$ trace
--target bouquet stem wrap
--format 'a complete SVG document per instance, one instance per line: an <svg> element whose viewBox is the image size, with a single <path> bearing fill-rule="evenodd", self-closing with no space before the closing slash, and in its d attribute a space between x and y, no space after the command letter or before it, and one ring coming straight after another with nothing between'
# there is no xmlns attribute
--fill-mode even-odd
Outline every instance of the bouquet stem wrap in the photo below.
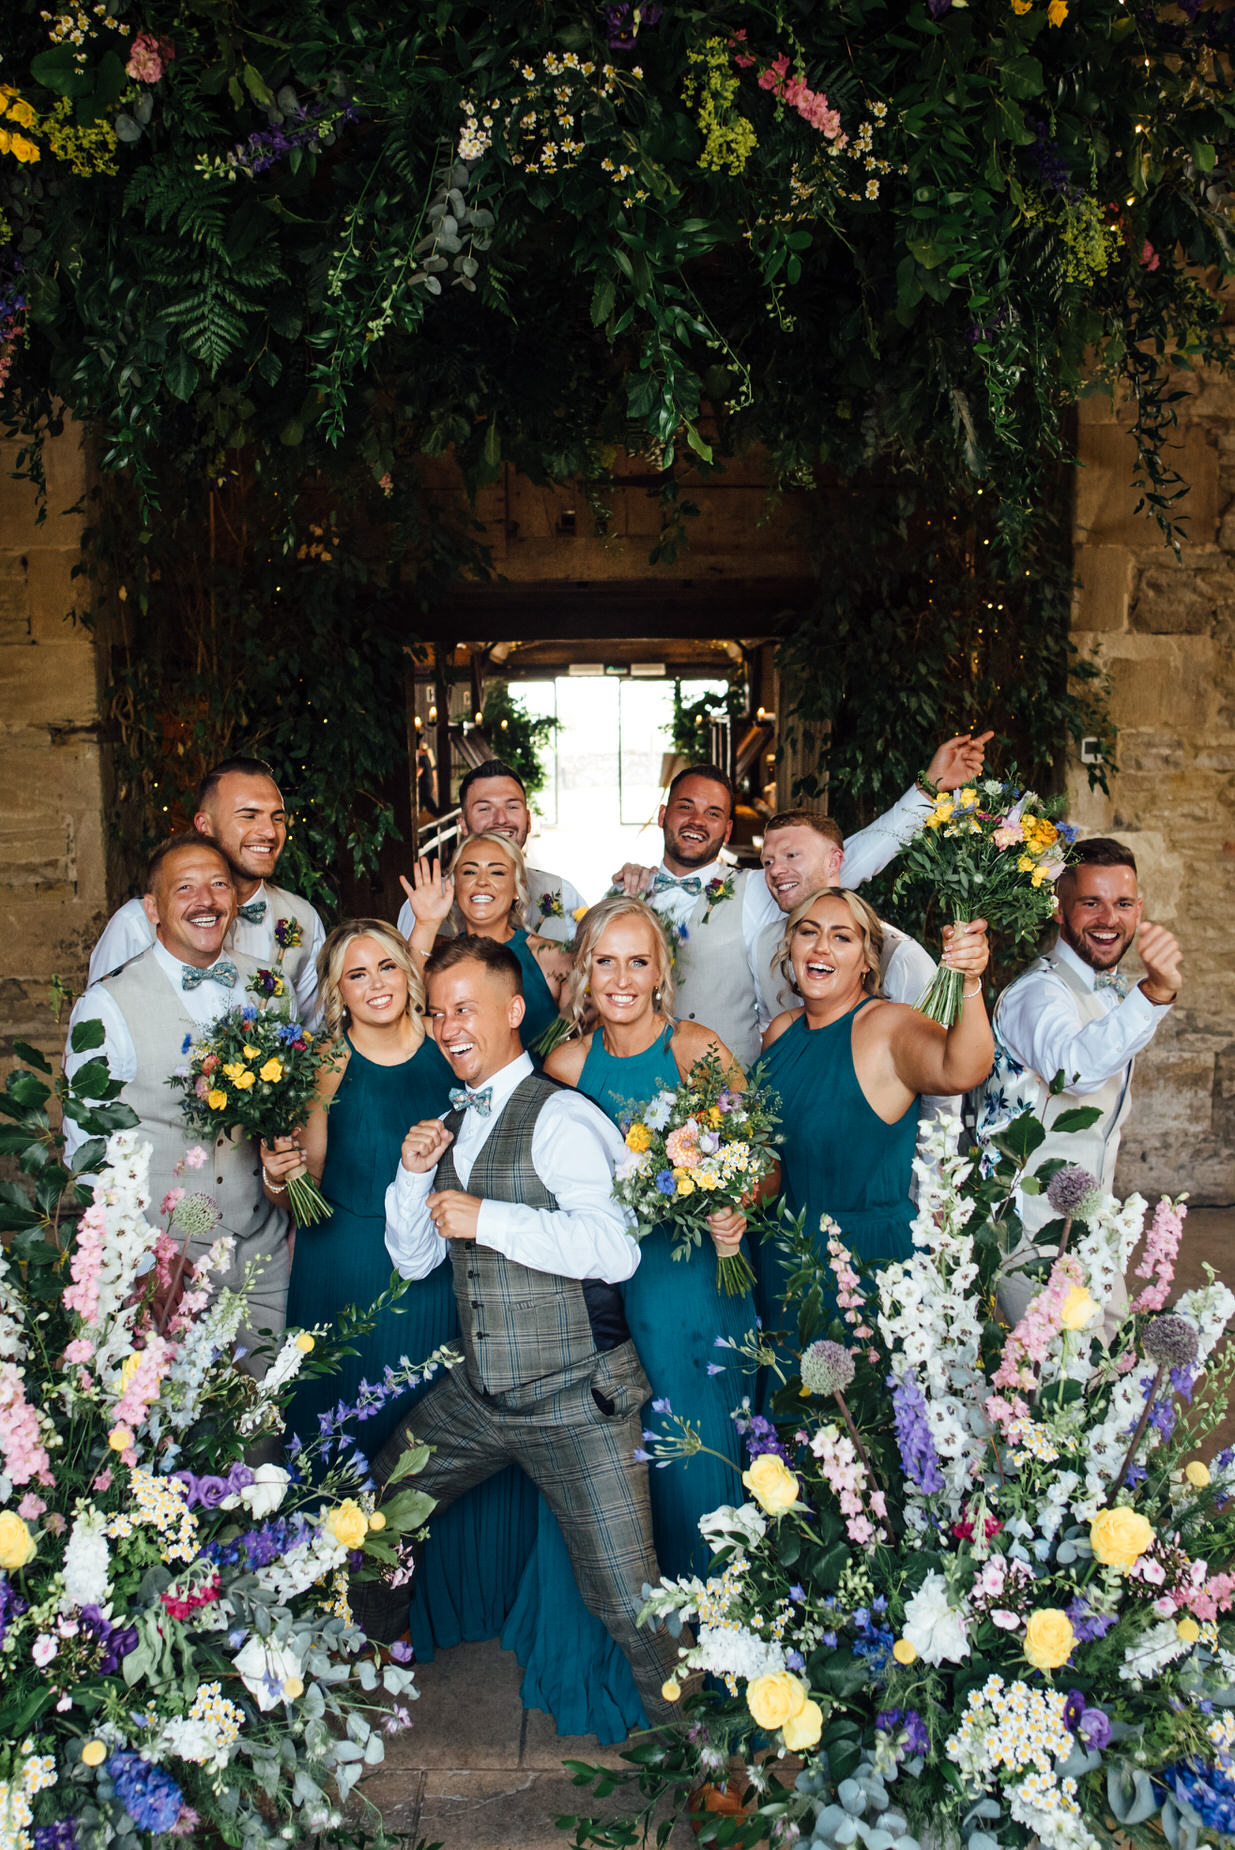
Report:
<svg viewBox="0 0 1235 1850"><path fill-rule="evenodd" d="M963 1007L964 974L942 963L915 1004L915 1008L946 1029L954 1027L960 1019ZM953 924L965 923L966 913L959 901L953 901L950 909Z"/></svg>

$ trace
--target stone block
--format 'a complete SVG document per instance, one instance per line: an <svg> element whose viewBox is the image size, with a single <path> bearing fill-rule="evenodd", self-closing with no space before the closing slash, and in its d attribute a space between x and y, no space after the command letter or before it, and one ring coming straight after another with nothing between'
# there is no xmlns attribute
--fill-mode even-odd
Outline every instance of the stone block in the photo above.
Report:
<svg viewBox="0 0 1235 1850"><path fill-rule="evenodd" d="M1125 630L1128 625L1129 602L1133 580L1134 555L1125 547L1084 544L1078 550L1075 563L1077 583L1072 612L1072 628L1081 632Z"/></svg>
<svg viewBox="0 0 1235 1850"><path fill-rule="evenodd" d="M45 815L21 818L0 815L0 883L11 889L31 889L45 896L74 897L75 858L72 823L67 817Z"/></svg>
<svg viewBox="0 0 1235 1850"><path fill-rule="evenodd" d="M1207 638L1179 638L1168 643L1130 635L1121 639L1104 658L1110 673L1112 715L1121 730L1142 728L1157 732L1166 729L1193 736L1210 730L1217 713L1214 649Z"/></svg>
<svg viewBox="0 0 1235 1850"><path fill-rule="evenodd" d="M79 621L73 621L73 612L85 609L89 602L90 582L73 576L74 567L80 563L80 550L65 548L31 548L28 557L29 601L32 639L45 644L81 643L89 637Z"/></svg>
<svg viewBox="0 0 1235 1850"><path fill-rule="evenodd" d="M1175 562L1141 572L1130 608L1130 627L1135 631L1168 634L1206 634L1211 631L1216 615L1214 599L1207 594L1204 575L1191 572L1185 563Z"/></svg>
<svg viewBox="0 0 1235 1850"><path fill-rule="evenodd" d="M1079 431L1076 518L1079 537L1090 542L1146 549L1154 544L1155 530L1147 511L1135 512L1141 491L1133 486L1137 455L1125 428L1114 422L1092 423L1083 419ZM1185 428L1179 442L1166 446L1167 459L1189 485L1189 494L1178 509L1189 544L1212 544L1218 525L1218 454L1202 428Z"/></svg>
<svg viewBox="0 0 1235 1850"><path fill-rule="evenodd" d="M75 647L11 647L0 650L0 728L49 726L74 728L96 723L98 716L98 694L94 647L88 640L80 639Z"/></svg>
<svg viewBox="0 0 1235 1850"><path fill-rule="evenodd" d="M521 1673L517 1658L493 1642L465 1644L438 1655L433 1662L418 1667L416 1679L420 1695L413 1709L414 1726L391 1741L386 1764L392 1768L413 1766L423 1769L453 1768L459 1765L461 1743L467 1741L468 1765L475 1769L514 1768L519 1760L522 1714L519 1693Z"/></svg>

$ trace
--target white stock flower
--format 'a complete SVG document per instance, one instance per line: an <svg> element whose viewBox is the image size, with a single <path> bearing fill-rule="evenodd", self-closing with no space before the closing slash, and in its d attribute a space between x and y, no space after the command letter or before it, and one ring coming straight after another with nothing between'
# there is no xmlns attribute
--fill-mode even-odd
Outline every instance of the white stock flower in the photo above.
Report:
<svg viewBox="0 0 1235 1850"><path fill-rule="evenodd" d="M945 1662L959 1662L971 1654L964 1615L949 1605L947 1583L942 1574L931 1570L919 1589L906 1604L903 1634L925 1661L935 1666Z"/></svg>
<svg viewBox="0 0 1235 1850"><path fill-rule="evenodd" d="M1175 1618L1167 1618L1143 1633L1125 1653L1124 1663L1118 1672L1122 1680L1142 1684L1155 1678L1162 1668L1191 1649L1190 1645L1179 1636Z"/></svg>
<svg viewBox="0 0 1235 1850"><path fill-rule="evenodd" d="M89 1605L105 1606L110 1597L108 1543L104 1532L106 1519L102 1511L89 1507L76 1518L65 1551L63 1575L65 1600L79 1607Z"/></svg>
<svg viewBox="0 0 1235 1850"><path fill-rule="evenodd" d="M684 1657L690 1667L705 1670L715 1675L748 1681L785 1669L785 1653L779 1645L766 1642L756 1634L736 1625L701 1625L698 1630L695 1645Z"/></svg>

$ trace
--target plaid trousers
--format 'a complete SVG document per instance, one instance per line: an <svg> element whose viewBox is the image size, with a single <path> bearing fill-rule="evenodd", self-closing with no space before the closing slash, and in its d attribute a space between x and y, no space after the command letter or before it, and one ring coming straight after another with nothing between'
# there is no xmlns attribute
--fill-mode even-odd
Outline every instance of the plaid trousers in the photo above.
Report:
<svg viewBox="0 0 1235 1850"><path fill-rule="evenodd" d="M444 1506L512 1461L520 1465L545 1496L559 1522L583 1601L607 1628L628 1659L648 1716L654 1722L669 1719L673 1711L659 1691L677 1665L677 1644L664 1629L652 1632L635 1624L644 1585L661 1579L653 1544L647 1467L632 1458L640 1437L640 1409L652 1391L630 1341L595 1356L585 1375L574 1369L511 1394L488 1396L472 1387L459 1367L413 1408L374 1461L374 1479L382 1486L408 1443L424 1443L434 1448L425 1469L411 1482ZM407 1590L392 1592L379 1583L357 1583L349 1595L357 1620L370 1636L389 1643L406 1624Z"/></svg>

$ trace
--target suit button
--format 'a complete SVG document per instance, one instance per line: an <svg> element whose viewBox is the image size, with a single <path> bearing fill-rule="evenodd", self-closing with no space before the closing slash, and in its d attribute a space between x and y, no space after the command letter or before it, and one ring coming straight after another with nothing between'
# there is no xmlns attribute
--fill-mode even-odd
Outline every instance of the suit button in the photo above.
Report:
<svg viewBox="0 0 1235 1850"><path fill-rule="evenodd" d="M471 1308L481 1308L482 1306L481 1301L477 1300L471 1300Z"/></svg>
<svg viewBox="0 0 1235 1850"><path fill-rule="evenodd" d="M224 1177L220 1174L216 1179L217 1185L222 1185L224 1181Z"/></svg>
<svg viewBox="0 0 1235 1850"><path fill-rule="evenodd" d="M260 1175L261 1171L261 1166L258 1164L254 1166L252 1174L256 1177Z"/></svg>
<svg viewBox="0 0 1235 1850"><path fill-rule="evenodd" d="M692 1021L696 1019L695 1011L691 1011L689 1017Z"/></svg>
<svg viewBox="0 0 1235 1850"><path fill-rule="evenodd" d="M485 1339L485 1332L481 1331L476 1331L474 1334L474 1340L481 1340Z"/></svg>

